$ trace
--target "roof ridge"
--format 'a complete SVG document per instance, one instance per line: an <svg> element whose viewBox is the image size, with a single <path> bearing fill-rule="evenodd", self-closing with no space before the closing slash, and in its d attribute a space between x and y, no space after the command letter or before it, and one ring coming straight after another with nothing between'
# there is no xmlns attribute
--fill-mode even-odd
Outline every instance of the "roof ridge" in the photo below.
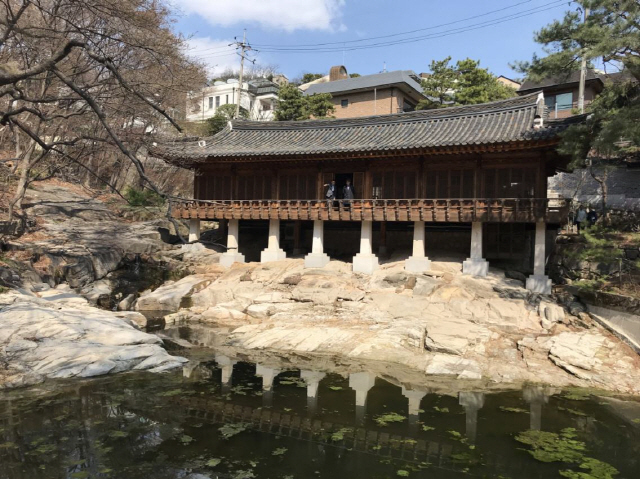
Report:
<svg viewBox="0 0 640 479"><path fill-rule="evenodd" d="M430 110L420 110L412 112L377 115L363 117L336 119L326 119L295 121L271 121L267 122L251 120L232 120L232 129L243 130L292 130L336 128L359 126L371 126L381 124L415 122L426 120L450 119L468 116L479 116L483 114L489 114L521 108L537 106L538 92L519 96L487 103L457 106Z"/></svg>

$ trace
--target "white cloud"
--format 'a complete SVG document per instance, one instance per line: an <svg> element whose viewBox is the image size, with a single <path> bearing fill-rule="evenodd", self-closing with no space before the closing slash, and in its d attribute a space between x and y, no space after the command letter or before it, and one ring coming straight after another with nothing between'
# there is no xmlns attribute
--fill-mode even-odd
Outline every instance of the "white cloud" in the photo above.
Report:
<svg viewBox="0 0 640 479"><path fill-rule="evenodd" d="M235 52L235 48L228 45L234 40L228 40L214 39L207 37L195 37L187 40L188 46L187 55L206 64L210 78L223 71L229 68L235 69L239 69L239 57Z"/></svg>
<svg viewBox="0 0 640 479"><path fill-rule="evenodd" d="M185 0L178 0L178 5L185 13L199 15L212 25L229 26L239 24L243 26L256 23L265 28L283 30L290 32L297 30L324 30L343 29L340 19L345 0Z"/></svg>

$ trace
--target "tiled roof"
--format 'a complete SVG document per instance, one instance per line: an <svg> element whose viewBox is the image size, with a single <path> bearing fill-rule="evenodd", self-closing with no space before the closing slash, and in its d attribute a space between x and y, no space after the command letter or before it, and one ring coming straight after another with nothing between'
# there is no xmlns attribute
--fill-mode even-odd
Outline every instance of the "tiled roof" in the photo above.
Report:
<svg viewBox="0 0 640 479"><path fill-rule="evenodd" d="M386 72L339 80L313 84L306 89L305 95L312 95L318 93L329 93L334 94L356 90L371 89L378 87L389 85L404 85L409 90L421 97L423 96L423 91L415 73L410 70L399 70L397 71Z"/></svg>
<svg viewBox="0 0 640 479"><path fill-rule="evenodd" d="M578 83L580 79L580 71L572 71L566 75L556 76L543 79L540 81L533 81L528 79L524 81L518 91L527 93L534 90L539 90L546 88L568 84ZM592 69L587 69L586 81L598 81L602 82L602 77L606 76Z"/></svg>
<svg viewBox="0 0 640 479"><path fill-rule="evenodd" d="M537 93L505 100L483 104L395 114L343 119L313 120L290 122L265 122L236 120L217 135L196 141L180 141L156 146L150 150L151 154L165 159L174 164L190 168L209 161L230 161L242 159L299 158L346 153L355 154L406 152L413 150L439 150L463 147L478 149L517 142L533 145L556 139L559 132L565 128L568 122L580 121L581 116L562 121L545 119L544 128L534 129L534 118L541 113Z"/></svg>

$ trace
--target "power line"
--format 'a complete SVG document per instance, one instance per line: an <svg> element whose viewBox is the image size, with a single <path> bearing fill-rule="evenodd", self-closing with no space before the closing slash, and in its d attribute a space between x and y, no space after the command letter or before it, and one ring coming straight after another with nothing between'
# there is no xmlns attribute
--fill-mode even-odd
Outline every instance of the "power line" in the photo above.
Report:
<svg viewBox="0 0 640 479"><path fill-rule="evenodd" d="M317 46L336 45L342 45L350 43L356 43L379 39L405 35L415 33L421 31L425 31L464 22L486 16L513 8L532 1L534 0L527 0L498 9L490 11L482 14L441 24L414 30L379 36L353 40L330 42L311 44L298 44L297 47ZM263 47L279 47L283 45L271 44L256 44L256 46Z"/></svg>
<svg viewBox="0 0 640 479"><path fill-rule="evenodd" d="M546 4L527 10L466 26L426 35L406 38L385 42L381 42L365 45L358 45L343 47L338 46L334 47L297 47L293 46L269 47L260 47L260 45L256 45L260 51L267 52L292 53L331 52L350 51L377 48L415 42L448 36L475 30L507 22L513 20L529 16L556 8L559 5L565 3L565 0L555 0ZM339 46L344 42L337 42Z"/></svg>

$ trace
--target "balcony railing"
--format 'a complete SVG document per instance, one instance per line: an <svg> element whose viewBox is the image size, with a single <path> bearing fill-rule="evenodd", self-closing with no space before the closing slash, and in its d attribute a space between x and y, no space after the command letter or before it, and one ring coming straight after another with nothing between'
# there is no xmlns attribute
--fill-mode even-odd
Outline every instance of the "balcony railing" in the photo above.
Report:
<svg viewBox="0 0 640 479"><path fill-rule="evenodd" d="M562 223L566 221L569 209L569 201L562 199L500 199L393 199L315 200L229 200L213 201L195 200L176 203L172 211L172 217L186 219L218 220L225 219L258 220L278 219L283 220L375 221L471 222L475 221L498 222L534 222L542 220L549 223Z"/></svg>

